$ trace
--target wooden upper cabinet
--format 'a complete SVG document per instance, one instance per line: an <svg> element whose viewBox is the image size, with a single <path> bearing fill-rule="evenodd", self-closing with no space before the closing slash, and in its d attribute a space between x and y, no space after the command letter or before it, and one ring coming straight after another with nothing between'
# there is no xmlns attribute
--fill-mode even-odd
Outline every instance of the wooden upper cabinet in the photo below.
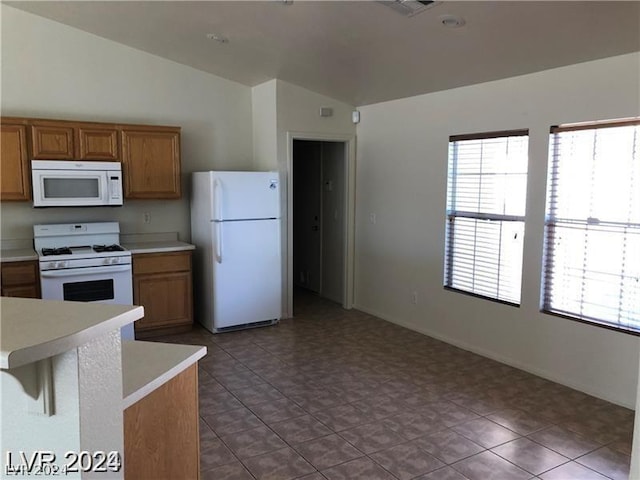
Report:
<svg viewBox="0 0 640 480"><path fill-rule="evenodd" d="M30 160L40 160L113 161L122 163L125 198L130 199L179 199L181 193L180 127L122 124L65 120L2 117L1 160L2 171L0 196L1 200L31 200L30 186L31 182Z"/></svg>
<svg viewBox="0 0 640 480"><path fill-rule="evenodd" d="M63 124L57 125L53 122L41 123L37 122L33 122L31 126L31 136L32 158L35 159L50 160L59 159L63 160L70 159L75 159L74 138L74 128Z"/></svg>
<svg viewBox="0 0 640 480"><path fill-rule="evenodd" d="M171 199L180 198L181 194L180 175L180 128L161 127L140 129L127 127L122 129L122 151L123 173L125 184L125 197L131 199Z"/></svg>
<svg viewBox="0 0 640 480"><path fill-rule="evenodd" d="M77 130L78 135L79 159L84 160L111 161L119 161L118 132L116 128L93 128L80 126Z"/></svg>
<svg viewBox="0 0 640 480"><path fill-rule="evenodd" d="M86 123L49 120L33 122L31 128L31 145L34 159L119 161L118 129L114 126Z"/></svg>
<svg viewBox="0 0 640 480"><path fill-rule="evenodd" d="M26 201L30 199L30 172L28 160L26 139L27 137L27 127L23 125L9 124L3 122L0 126L0 169L1 173L0 194L0 200Z"/></svg>

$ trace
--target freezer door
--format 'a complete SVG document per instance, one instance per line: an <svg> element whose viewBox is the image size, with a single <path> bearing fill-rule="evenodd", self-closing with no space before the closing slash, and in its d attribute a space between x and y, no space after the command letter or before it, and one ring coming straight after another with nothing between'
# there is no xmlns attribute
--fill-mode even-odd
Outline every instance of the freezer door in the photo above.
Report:
<svg viewBox="0 0 640 480"><path fill-rule="evenodd" d="M213 325L215 329L281 318L281 283L280 226L278 220L257 220L252 221L212 222L214 241L213 270L214 269Z"/></svg>
<svg viewBox="0 0 640 480"><path fill-rule="evenodd" d="M213 172L213 200L214 220L232 220L274 218L280 218L280 186L277 172Z"/></svg>

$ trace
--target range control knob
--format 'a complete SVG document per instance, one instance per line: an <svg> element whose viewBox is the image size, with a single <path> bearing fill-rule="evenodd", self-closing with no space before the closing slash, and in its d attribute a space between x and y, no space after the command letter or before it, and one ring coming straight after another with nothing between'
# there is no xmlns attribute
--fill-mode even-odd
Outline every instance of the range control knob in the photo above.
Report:
<svg viewBox="0 0 640 480"><path fill-rule="evenodd" d="M57 261L56 268L57 268L61 269L66 267L67 266L67 262L63 261L59 261L58 263Z"/></svg>

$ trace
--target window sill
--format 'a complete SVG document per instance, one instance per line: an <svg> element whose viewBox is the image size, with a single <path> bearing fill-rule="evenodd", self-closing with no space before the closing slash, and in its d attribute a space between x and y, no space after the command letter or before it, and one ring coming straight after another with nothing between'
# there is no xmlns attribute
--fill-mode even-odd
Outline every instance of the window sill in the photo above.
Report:
<svg viewBox="0 0 640 480"><path fill-rule="evenodd" d="M640 330L636 330L630 327L618 326L594 319L586 319L568 314L545 309L541 309L540 312L544 314L562 318L592 326L601 328L635 336L640 336Z"/></svg>
<svg viewBox="0 0 640 480"><path fill-rule="evenodd" d="M486 300L501 304L502 304L518 308L520 308L520 304L518 303L506 301L483 295L474 293L451 287L445 285L443 287L445 290L462 294L469 296Z"/></svg>

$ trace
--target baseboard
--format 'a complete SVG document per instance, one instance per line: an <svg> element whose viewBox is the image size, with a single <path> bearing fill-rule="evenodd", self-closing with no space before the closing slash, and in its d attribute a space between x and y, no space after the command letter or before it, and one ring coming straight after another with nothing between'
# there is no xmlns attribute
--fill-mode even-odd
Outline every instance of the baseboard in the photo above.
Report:
<svg viewBox="0 0 640 480"><path fill-rule="evenodd" d="M596 391L584 385L561 378L550 372L519 362L507 357L495 354L495 353L466 343L432 331L426 328L413 325L409 323L397 320L381 312L354 303L353 308L374 316L389 322L417 332L460 348L535 375L554 382L621 406L635 410L635 404L629 404L612 397L604 392Z"/></svg>

